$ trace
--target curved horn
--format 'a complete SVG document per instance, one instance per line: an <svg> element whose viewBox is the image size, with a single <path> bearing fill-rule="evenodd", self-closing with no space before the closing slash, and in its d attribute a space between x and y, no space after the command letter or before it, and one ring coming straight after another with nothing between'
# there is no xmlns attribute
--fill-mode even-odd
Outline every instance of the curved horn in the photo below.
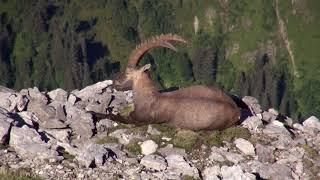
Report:
<svg viewBox="0 0 320 180"><path fill-rule="evenodd" d="M186 43L186 40L185 40L181 37L177 35L171 34L165 34L157 36L156 36L144 42L137 46L135 50L132 51L129 57L127 67L132 67L130 68L136 67L142 55L146 53L149 50L156 47L163 47L171 49L175 51L176 51L176 49L170 42L170 41L174 41L179 42Z"/></svg>

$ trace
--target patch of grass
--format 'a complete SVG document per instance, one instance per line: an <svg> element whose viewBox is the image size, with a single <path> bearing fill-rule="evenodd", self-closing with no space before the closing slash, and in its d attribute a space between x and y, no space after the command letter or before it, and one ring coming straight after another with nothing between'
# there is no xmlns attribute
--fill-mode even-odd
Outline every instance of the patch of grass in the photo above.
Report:
<svg viewBox="0 0 320 180"><path fill-rule="evenodd" d="M168 126L170 125L164 124L153 124L152 126L156 129L160 131L163 137L173 138L175 135L177 131L175 128Z"/></svg>
<svg viewBox="0 0 320 180"><path fill-rule="evenodd" d="M201 137L204 137L203 142L205 144L209 146L215 146L219 147L223 146L223 143L221 137L221 133L218 131L213 131L213 132L207 135Z"/></svg>
<svg viewBox="0 0 320 180"><path fill-rule="evenodd" d="M137 140L133 140L133 141L126 145L124 145L124 148L127 149L127 150L135 155L137 155L141 154L141 150L140 145L139 145Z"/></svg>
<svg viewBox="0 0 320 180"><path fill-rule="evenodd" d="M240 127L232 127L221 131L214 131L208 134L206 134L206 133L201 136L203 139L203 143L209 146L215 146L219 147L223 146L223 141L231 142L235 139L238 138L242 138L248 140L250 139L251 135L251 133L246 128Z"/></svg>
<svg viewBox="0 0 320 180"><path fill-rule="evenodd" d="M187 151L191 151L199 138L199 134L193 131L187 130L180 130L182 131L178 131L178 133L174 136L173 140L173 144L178 147L183 148Z"/></svg>
<svg viewBox="0 0 320 180"><path fill-rule="evenodd" d="M314 158L318 156L318 152L313 148L306 144L302 145L301 146L305 151L307 155L311 158Z"/></svg>
<svg viewBox="0 0 320 180"><path fill-rule="evenodd" d="M96 141L97 144L101 144L114 143L118 143L118 139L114 137L108 136L103 137L105 138L101 138Z"/></svg>
<svg viewBox="0 0 320 180"><path fill-rule="evenodd" d="M41 180L41 178L37 176L32 175L30 172L31 172L31 169L21 168L15 171L13 171L6 169L1 168L0 171L0 180Z"/></svg>
<svg viewBox="0 0 320 180"><path fill-rule="evenodd" d="M226 129L222 131L221 132L221 137L223 141L231 142L236 138L242 138L247 140L250 139L251 135L251 134L248 129L241 127L232 127L227 129Z"/></svg>

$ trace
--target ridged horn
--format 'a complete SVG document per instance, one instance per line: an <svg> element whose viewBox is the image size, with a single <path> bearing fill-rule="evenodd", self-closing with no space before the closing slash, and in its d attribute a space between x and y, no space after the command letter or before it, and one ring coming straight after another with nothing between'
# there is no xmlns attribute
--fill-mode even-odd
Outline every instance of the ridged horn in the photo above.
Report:
<svg viewBox="0 0 320 180"><path fill-rule="evenodd" d="M170 43L170 41L174 41L183 43L187 43L187 41L185 40L180 36L173 34L161 34L163 35L156 36L145 41L136 47L136 49L132 51L130 55L129 56L127 67L133 68L136 67L139 61L143 54L144 54L149 50L156 47L163 47L171 49L175 51L177 51L175 47Z"/></svg>

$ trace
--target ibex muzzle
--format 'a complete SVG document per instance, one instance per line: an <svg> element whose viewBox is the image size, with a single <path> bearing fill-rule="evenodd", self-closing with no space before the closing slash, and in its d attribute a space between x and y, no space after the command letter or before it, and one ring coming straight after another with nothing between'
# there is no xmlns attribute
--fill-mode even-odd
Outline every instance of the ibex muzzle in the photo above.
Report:
<svg viewBox="0 0 320 180"><path fill-rule="evenodd" d="M133 90L133 97L135 110L130 115L127 123L143 123L147 124L158 123L167 123L175 127L194 130L205 130L222 129L227 128L235 124L239 119L240 113L239 109L232 99L221 90L217 88L198 85L180 89L176 91L160 93L150 78L148 71L151 67L151 65L147 64L140 68L136 67L142 55L146 53L149 50L156 47L165 47L174 50L176 50L170 42L174 41L176 42L187 43L184 39L177 35L167 34L158 36L157 36L141 44L130 54L126 70L114 80L114 86L118 89L124 90L131 89Z"/></svg>

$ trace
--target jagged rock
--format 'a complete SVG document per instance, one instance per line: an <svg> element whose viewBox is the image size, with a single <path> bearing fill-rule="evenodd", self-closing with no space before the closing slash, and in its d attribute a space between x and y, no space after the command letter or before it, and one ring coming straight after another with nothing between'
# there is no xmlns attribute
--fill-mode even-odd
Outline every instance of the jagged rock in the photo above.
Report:
<svg viewBox="0 0 320 180"><path fill-rule="evenodd" d="M35 114L31 112L25 111L21 112L16 113L20 116L19 117L23 119L24 123L25 123L29 126L32 127L30 126L35 126L34 122L35 123L40 121L39 120Z"/></svg>
<svg viewBox="0 0 320 180"><path fill-rule="evenodd" d="M291 168L283 164L273 163L275 164L265 164L258 161L254 161L251 165L252 170L251 171L251 172L258 173L260 177L264 179L281 180L289 180L293 179L292 176Z"/></svg>
<svg viewBox="0 0 320 180"><path fill-rule="evenodd" d="M185 157L187 156L185 149L175 147L174 148L172 144L168 144L166 147L160 148L156 151L159 153L163 156L175 155L179 155Z"/></svg>
<svg viewBox="0 0 320 180"><path fill-rule="evenodd" d="M59 112L59 109L55 109L55 107L47 105L35 100L31 100L28 105L28 110L29 112L33 112L38 118L39 121L37 122L41 127L50 129L51 128L64 128L68 126L63 122L66 119L61 117ZM63 114L63 110L61 106L60 110Z"/></svg>
<svg viewBox="0 0 320 180"><path fill-rule="evenodd" d="M253 145L248 141L242 138L239 138L234 141L234 142L236 146L240 151L246 155L249 155L254 156L255 154L255 149Z"/></svg>
<svg viewBox="0 0 320 180"><path fill-rule="evenodd" d="M160 171L163 170L165 170L167 167L167 163L166 163L164 158L160 156L156 155L148 155L144 156L141 160L140 164L144 165L147 169L148 168Z"/></svg>
<svg viewBox="0 0 320 180"><path fill-rule="evenodd" d="M68 97L68 100L67 100L70 104L74 105L76 102L78 98L76 97L77 96L71 93Z"/></svg>
<svg viewBox="0 0 320 180"><path fill-rule="evenodd" d="M89 102L85 109L86 111L90 111L101 114L107 114L107 109L112 98L112 95L108 93L103 93L105 94L94 94L89 100Z"/></svg>
<svg viewBox="0 0 320 180"><path fill-rule="evenodd" d="M257 99L253 97L249 96L246 96L242 98L242 101L246 103L253 111L256 114L258 114L262 112L261 106L259 104Z"/></svg>
<svg viewBox="0 0 320 180"><path fill-rule="evenodd" d="M293 145L295 145L292 142L292 138L290 136L281 134L277 137L279 138L275 141L273 141L272 140L271 145L278 149L286 149L292 146Z"/></svg>
<svg viewBox="0 0 320 180"><path fill-rule="evenodd" d="M238 165L234 165L236 166L227 167L229 166L222 166L221 169L221 175L222 179L227 180L231 180L235 179L240 180L254 180L256 179L255 175L248 173L244 173L240 166Z"/></svg>
<svg viewBox="0 0 320 180"><path fill-rule="evenodd" d="M48 98L42 93L41 93L37 87L33 87L35 88L29 88L28 90L28 94L31 98L33 100L37 101L38 103L40 102L42 104L47 104L48 102Z"/></svg>
<svg viewBox="0 0 320 180"><path fill-rule="evenodd" d="M222 154L224 154L223 150L214 146L211 148L211 153L209 157L209 158L211 161L224 162L225 160L225 159Z"/></svg>
<svg viewBox="0 0 320 180"><path fill-rule="evenodd" d="M219 180L220 178L219 179L220 171L220 167L218 166L211 166L213 167L209 167L205 168L203 172L202 171L203 179L206 180Z"/></svg>
<svg viewBox="0 0 320 180"><path fill-rule="evenodd" d="M310 117L303 122L303 126L310 128L314 128L318 130L319 132L320 130L320 120L314 116L312 116Z"/></svg>
<svg viewBox="0 0 320 180"><path fill-rule="evenodd" d="M242 122L242 126L247 128L251 133L256 133L260 132L259 127L261 127L263 123L262 123L261 119L256 116L252 116L250 117L249 117L245 120Z"/></svg>
<svg viewBox="0 0 320 180"><path fill-rule="evenodd" d="M227 152L224 154L226 159L231 162L235 164L237 164L245 159L244 158L242 155L235 153L231 152Z"/></svg>
<svg viewBox="0 0 320 180"><path fill-rule="evenodd" d="M129 131L131 130L125 129L118 129L108 135L111 137L113 137L118 139L119 143L126 145L130 143L131 140L136 139L142 140L146 138L145 137L139 134L136 134Z"/></svg>
<svg viewBox="0 0 320 180"><path fill-rule="evenodd" d="M93 144L89 144L85 145L76 158L78 161L86 167L98 167L103 165L105 161L108 157L108 151L103 145Z"/></svg>
<svg viewBox="0 0 320 180"><path fill-rule="evenodd" d="M287 150L288 151L283 151L279 153L278 158L281 159L277 161L277 163L282 164L284 164L294 162L299 162L297 161L301 160L305 153L304 149L300 147L294 147Z"/></svg>
<svg viewBox="0 0 320 180"><path fill-rule="evenodd" d="M10 129L12 125L12 121L13 121L4 110L2 111L0 111L0 144L4 144L7 143L7 142L9 138ZM9 119L11 120L8 120Z"/></svg>
<svg viewBox="0 0 320 180"><path fill-rule="evenodd" d="M17 93L12 89L10 89L6 87L0 85L0 93Z"/></svg>
<svg viewBox="0 0 320 180"><path fill-rule="evenodd" d="M92 114L85 112L85 111L70 105L66 104L65 109L66 109L67 117L67 121L71 128L78 137L78 139L88 139L92 137L94 128L95 128L93 120Z"/></svg>
<svg viewBox="0 0 320 180"><path fill-rule="evenodd" d="M275 148L272 146L264 146L260 144L256 144L256 152L258 156L258 160L264 163L267 162L271 163L275 162L275 159L274 154Z"/></svg>
<svg viewBox="0 0 320 180"><path fill-rule="evenodd" d="M5 109L10 112L11 112L15 109L16 103L16 95L9 92L0 92L0 107Z"/></svg>
<svg viewBox="0 0 320 180"><path fill-rule="evenodd" d="M145 141L140 145L141 149L141 153L144 155L149 155L154 153L154 151L155 153L158 147L158 143L157 145L153 140L148 140L146 141Z"/></svg>
<svg viewBox="0 0 320 180"><path fill-rule="evenodd" d="M262 114L262 120L269 122L276 120L277 116L272 113L268 112L269 111L264 111Z"/></svg>
<svg viewBox="0 0 320 180"><path fill-rule="evenodd" d="M93 95L96 94L102 94L109 86L113 84L112 80L104 80L106 81L99 82L90 86L88 86L84 88L79 91L75 92L73 92L76 96L84 101L85 100L92 98Z"/></svg>
<svg viewBox="0 0 320 180"><path fill-rule="evenodd" d="M48 129L44 131L49 134L59 141L68 143L70 140L71 129Z"/></svg>
<svg viewBox="0 0 320 180"><path fill-rule="evenodd" d="M276 116L280 115L279 114L279 112L273 108L269 108L268 111L269 112Z"/></svg>
<svg viewBox="0 0 320 180"><path fill-rule="evenodd" d="M194 178L199 178L199 172L197 168L195 167L190 163L185 160L183 156L177 155L170 155L165 158L167 161L168 165L167 169L172 172L179 174L190 176Z"/></svg>
<svg viewBox="0 0 320 180"><path fill-rule="evenodd" d="M62 158L58 157L58 153L55 151L50 149L50 145L46 143L42 140L40 135L33 129L29 128L25 125L21 128L17 127L12 127L10 134L10 140L9 145L15 149L15 150L21 157L29 159L39 158L40 159L55 159L57 160Z"/></svg>
<svg viewBox="0 0 320 180"><path fill-rule="evenodd" d="M284 124L279 121L275 120L273 121L272 121L263 129L263 133L268 135L272 137L276 137L280 135L280 134L290 136L290 135L289 131L285 128Z"/></svg>
<svg viewBox="0 0 320 180"><path fill-rule="evenodd" d="M103 119L99 120L96 124L96 127L98 132L103 132L110 128L115 127L116 123L113 121L109 119Z"/></svg>
<svg viewBox="0 0 320 180"><path fill-rule="evenodd" d="M161 133L161 132L157 130L158 129L152 127L152 125L148 125L147 133L148 133L152 135L160 135Z"/></svg>
<svg viewBox="0 0 320 180"><path fill-rule="evenodd" d="M67 100L68 94L65 90L58 88L58 89L51 91L47 93L50 98L55 101L66 102Z"/></svg>

